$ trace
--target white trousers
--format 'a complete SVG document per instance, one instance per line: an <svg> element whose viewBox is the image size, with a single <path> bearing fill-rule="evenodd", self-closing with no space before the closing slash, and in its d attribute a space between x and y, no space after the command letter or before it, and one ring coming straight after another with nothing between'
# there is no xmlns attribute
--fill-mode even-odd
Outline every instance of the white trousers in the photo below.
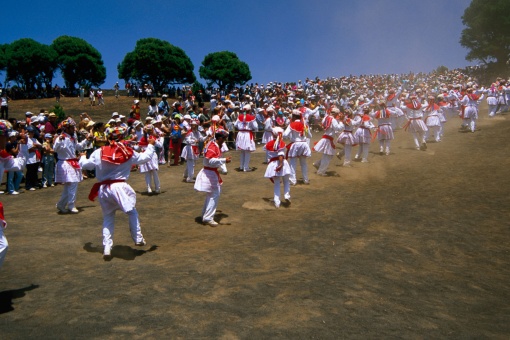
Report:
<svg viewBox="0 0 510 340"><path fill-rule="evenodd" d="M150 188L151 186L151 179L153 179L155 188L155 190L160 190L160 182L158 172L157 170L151 170L145 173L145 179L147 187Z"/></svg>
<svg viewBox="0 0 510 340"><path fill-rule="evenodd" d="M426 142L425 139L425 132L419 131L421 132L412 132L413 138L416 148L420 148L421 144Z"/></svg>
<svg viewBox="0 0 510 340"><path fill-rule="evenodd" d="M195 160L193 159L187 159L186 162L186 166L183 177L184 176L187 180L192 180L194 175Z"/></svg>
<svg viewBox="0 0 510 340"><path fill-rule="evenodd" d="M3 229L5 228L1 227L0 228L0 268L1 268L5 259L8 249L8 242L4 234Z"/></svg>
<svg viewBox="0 0 510 340"><path fill-rule="evenodd" d="M425 133L425 138L427 141L430 134L431 134L436 142L440 141L441 126L429 126L427 131Z"/></svg>
<svg viewBox="0 0 510 340"><path fill-rule="evenodd" d="M489 117L492 117L496 115L497 107L499 106L495 105L488 105L488 109Z"/></svg>
<svg viewBox="0 0 510 340"><path fill-rule="evenodd" d="M217 206L219 201L221 189L220 187L217 188L210 192L206 192L206 196L204 204L202 211L202 222L208 222L212 220L214 220L214 214L215 216Z"/></svg>
<svg viewBox="0 0 510 340"><path fill-rule="evenodd" d="M352 149L352 145L348 144L345 144L344 147L344 164L350 164L351 160Z"/></svg>
<svg viewBox="0 0 510 340"><path fill-rule="evenodd" d="M383 140L379 140L380 150L380 152L384 152L388 153L390 152L390 148L391 140L387 139L381 139Z"/></svg>
<svg viewBox="0 0 510 340"><path fill-rule="evenodd" d="M464 118L462 123L462 127L470 127L468 128L472 131L470 132L475 132L476 128L476 119L474 118Z"/></svg>
<svg viewBox="0 0 510 340"><path fill-rule="evenodd" d="M320 174L325 174L331 161L333 157L333 155L331 155L323 154L321 160L317 163L319 164L315 163L319 166L317 173Z"/></svg>
<svg viewBox="0 0 510 340"><path fill-rule="evenodd" d="M244 150L240 150L240 169L243 170L247 170L249 169L249 165L251 154L251 152L249 151Z"/></svg>
<svg viewBox="0 0 510 340"><path fill-rule="evenodd" d="M61 195L61 197L58 203L57 204L58 208L62 210L66 208L66 207L71 210L71 209L75 208L75 204L77 191L78 187L78 182L70 182L68 183L64 183L63 186L63 191Z"/></svg>
<svg viewBox="0 0 510 340"><path fill-rule="evenodd" d="M286 176L277 176L272 178L274 182L274 201L275 205L279 206L281 202L280 198L281 192L280 183L283 179L284 194L284 198L290 200L291 196L290 195L290 186L289 175L284 175Z"/></svg>
<svg viewBox="0 0 510 340"><path fill-rule="evenodd" d="M113 212L105 213L103 210L103 244L105 248L111 249L113 245L114 228L115 214L115 210L111 211ZM141 242L143 241L143 237L140 226L138 215L136 208L126 213L128 216L130 232L132 238L135 243Z"/></svg>
<svg viewBox="0 0 510 340"><path fill-rule="evenodd" d="M362 158L362 160L367 161L368 159L368 154L370 146L370 144L368 143L361 143L360 142L358 151L357 156Z"/></svg>
<svg viewBox="0 0 510 340"><path fill-rule="evenodd" d="M296 176L297 168L297 162L298 158L300 163L303 179L306 184L309 180L308 173L308 168L306 160L308 158L304 156L300 156L300 157L290 157L288 160L291 171L289 178L291 184L296 184L297 182Z"/></svg>

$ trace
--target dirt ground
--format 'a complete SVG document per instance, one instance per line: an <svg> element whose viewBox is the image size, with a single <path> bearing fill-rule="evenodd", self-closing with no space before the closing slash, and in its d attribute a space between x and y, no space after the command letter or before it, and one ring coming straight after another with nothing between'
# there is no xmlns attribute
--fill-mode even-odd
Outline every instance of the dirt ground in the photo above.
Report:
<svg viewBox="0 0 510 340"><path fill-rule="evenodd" d="M39 338L86 338L90 339L145 338L297 339L380 338L508 338L510 334L510 198L509 115L488 119L483 105L477 133L460 133L458 119L448 121L442 143L430 143L427 152L413 150L410 134L397 130L391 156L379 156L373 143L368 163L354 163L353 168L343 168L335 157L330 167L329 177L316 176L310 163L320 157L316 152L309 161L311 184L291 187L292 204L276 210L270 202L273 185L265 178L261 145L253 155L251 164L259 169L251 173L235 172L240 155L232 151L233 161L224 180L217 216L222 225L213 228L199 224L204 195L193 190L192 184L181 182L183 167L161 167L162 194L145 195L144 178L133 172L129 181L138 194L138 209L147 246L135 247L129 235L126 216L118 212L112 261L102 261L101 212L99 204L86 199L94 179L82 181L78 191L78 215L59 215L54 207L63 187L58 186L12 196L0 195L9 225L5 232L11 246L0 275L0 330L2 339ZM108 98L106 108L88 110L94 119L105 118L114 110L124 114L129 110L129 100ZM10 116L22 117L28 106L33 112L53 104L52 100L10 102ZM77 98L63 98L64 110L75 115L88 108L76 104Z"/></svg>

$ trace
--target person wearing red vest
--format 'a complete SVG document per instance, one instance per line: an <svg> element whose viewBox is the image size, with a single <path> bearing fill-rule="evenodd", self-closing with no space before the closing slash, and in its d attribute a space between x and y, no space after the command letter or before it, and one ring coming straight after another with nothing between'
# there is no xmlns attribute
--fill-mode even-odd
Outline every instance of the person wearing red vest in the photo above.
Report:
<svg viewBox="0 0 510 340"><path fill-rule="evenodd" d="M472 88L468 88L465 95L463 97L460 102L465 108L463 113L461 117L463 120L461 127L462 130L470 130L473 134L476 130L476 122L478 118L478 106L480 101L484 98L484 94L478 96Z"/></svg>
<svg viewBox="0 0 510 340"><path fill-rule="evenodd" d="M228 137L228 132L222 129L218 129L215 133L214 137L204 149L203 168L196 177L194 189L201 192L206 192L206 196L202 212L202 224L214 227L219 224L214 219L214 217L219 200L221 190L221 186L223 182L217 169L223 164L231 162L231 157L223 158L222 156L221 147Z"/></svg>
<svg viewBox="0 0 510 340"><path fill-rule="evenodd" d="M116 127L105 130L109 140L107 145L95 150L87 160L86 154L82 153L78 163L85 170L95 170L97 181L92 188L88 198L92 201L98 196L103 215L103 240L104 250L103 255L105 260L111 259L112 255L115 213L119 209L128 215L131 236L136 246L144 246L146 242L142 234L136 205L136 193L127 182L130 174L132 165L138 165L148 162L153 158L155 139L148 139L148 145L143 153L138 153L122 142L125 134L125 129L121 127Z"/></svg>
<svg viewBox="0 0 510 340"><path fill-rule="evenodd" d="M240 114L236 122L235 123L235 127L237 131L236 144L236 149L240 151L240 170L246 172L253 171L249 166L251 152L255 151L256 149L254 138L254 132L258 131L258 125L252 112L251 105L248 104L243 107L243 114Z"/></svg>
<svg viewBox="0 0 510 340"><path fill-rule="evenodd" d="M292 120L284 132L283 137L288 139L291 141L287 146L286 158L288 159L291 170L290 181L291 185L297 185L297 179L296 175L297 165L297 161L299 160L302 172L303 180L304 184L309 184L308 169L306 159L311 156L311 150L308 143L308 138L312 137L308 126L304 121L301 112L298 110L292 110Z"/></svg>
<svg viewBox="0 0 510 340"><path fill-rule="evenodd" d="M280 196L280 182L283 182L284 190L284 198L289 204L291 199L290 192L290 182L289 178L291 173L291 170L287 160L285 159L286 145L283 140L283 129L279 127L273 127L272 132L274 139L267 142L264 148L269 156L268 165L264 177L270 179L274 185L274 197L273 199L275 208L279 208L281 203Z"/></svg>
<svg viewBox="0 0 510 340"><path fill-rule="evenodd" d="M314 167L317 168L317 175L323 176L327 176L326 172L331 161L333 157L336 153L336 149L335 142L336 136L344 127L342 123L338 122L335 116L336 115L340 114L340 110L336 107L333 107L329 113L323 118L321 124L324 131L322 138L317 142L313 148L316 152L322 153L321 159L313 164Z"/></svg>
<svg viewBox="0 0 510 340"><path fill-rule="evenodd" d="M54 138L54 143L53 148L58 157L58 161L55 170L55 182L63 184L63 189L61 197L56 206L60 213L79 213L78 209L75 206L78 185L83 179L82 170L76 157L76 152L84 150L87 145L91 143L94 136L90 135L81 142L78 142L75 130L76 123L70 116L60 123L60 127L63 131L59 136Z"/></svg>

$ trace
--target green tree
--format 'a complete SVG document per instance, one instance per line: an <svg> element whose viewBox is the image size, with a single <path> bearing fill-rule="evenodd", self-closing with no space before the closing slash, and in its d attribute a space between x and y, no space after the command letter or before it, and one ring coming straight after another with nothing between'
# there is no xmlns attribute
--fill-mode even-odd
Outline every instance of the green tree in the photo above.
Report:
<svg viewBox="0 0 510 340"><path fill-rule="evenodd" d="M227 87L234 87L236 84L243 85L252 78L249 67L245 62L241 61L235 53L228 51L222 51L220 52L216 52L206 55L199 70L200 77L204 79L209 87L214 84L217 84L221 89L225 89Z"/></svg>
<svg viewBox="0 0 510 340"><path fill-rule="evenodd" d="M68 36L61 36L54 40L51 46L58 54L57 62L66 86L67 87L74 89L76 84L86 86L84 87L97 86L103 84L106 78L106 69L101 55L98 50L94 48L91 44L80 38Z"/></svg>
<svg viewBox="0 0 510 340"><path fill-rule="evenodd" d="M8 44L0 44L0 71L5 69L7 65L6 50L7 52Z"/></svg>
<svg viewBox="0 0 510 340"><path fill-rule="evenodd" d="M467 27L461 32L460 44L469 50L465 60L472 61L477 60L494 69L505 70L510 51L510 1L506 0L472 0L471 4L466 9L462 17L462 23Z"/></svg>
<svg viewBox="0 0 510 340"><path fill-rule="evenodd" d="M435 71L438 74L443 74L447 72L448 72L449 69L446 66L442 65L438 67L437 67Z"/></svg>
<svg viewBox="0 0 510 340"><path fill-rule="evenodd" d="M56 52L49 46L40 43L30 38L25 38L15 41L7 46L5 55L7 60L6 67L8 80L12 80L20 84L23 89L27 91L35 89L35 84L41 89L42 83L51 84L56 66L55 60L57 56Z"/></svg>
<svg viewBox="0 0 510 340"><path fill-rule="evenodd" d="M154 38L145 38L137 41L135 48L132 52L127 53L122 62L117 66L119 77L127 82L133 80L142 83L149 83L153 85L156 91L160 91L170 84L189 84L194 82L196 78L193 72L194 66L190 59L182 49L171 44L169 42Z"/></svg>

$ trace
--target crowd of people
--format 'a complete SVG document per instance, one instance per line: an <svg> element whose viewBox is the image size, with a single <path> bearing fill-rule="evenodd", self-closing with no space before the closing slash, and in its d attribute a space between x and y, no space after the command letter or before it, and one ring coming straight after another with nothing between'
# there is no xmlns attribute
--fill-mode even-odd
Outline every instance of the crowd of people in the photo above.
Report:
<svg viewBox="0 0 510 340"><path fill-rule="evenodd" d="M282 202L281 187L283 183L283 200L291 204L291 188L300 181L305 185L310 184L308 161L314 151L322 155L313 165L318 176L328 176L328 166L335 155L343 161L343 166L351 168L353 160L368 163L368 153L371 143L377 140L381 157L390 155L396 129L406 131L417 150L426 150L428 142L441 142L445 136L443 127L447 121L460 118L459 130L474 133L479 115L478 105L486 96L489 109L487 116L492 117L507 111L510 100L510 81L500 77L485 87L460 69L440 74L371 75L321 79L308 79L294 83L251 84L228 91L212 90L206 94L211 97L209 108L190 93L183 99L171 101L165 93L158 101L151 96L144 106L138 98L124 115L114 112L108 122L97 122L84 112L77 123L70 117L57 124L56 115L42 110L37 116L27 111L25 120L19 122L14 119L0 120L0 164L8 171L6 194L17 195L24 175L26 190L31 191L58 183L63 185L62 195L56 206L59 213L80 213L75 204L78 185L84 178L97 177L98 182L91 193L91 199L98 197L104 216L103 232L104 256L110 258L113 241L114 212L119 209L129 215L131 234L136 245L145 245L135 206L137 196L126 181L133 170L144 173L147 193L160 194L162 185L158 173L162 165L175 166L184 165L182 175L183 182L194 183L195 190L207 193L202 211L202 223L212 226L218 225L214 217L221 193L222 175L227 173L232 157L224 157L223 153L235 150L239 153L239 172L252 172L250 154L260 146L264 151L267 168L263 176L271 180L274 190L273 205L278 209ZM195 177L195 165L201 158L204 165ZM316 132L322 136L312 143L313 136ZM298 165L303 179L298 180Z"/></svg>

